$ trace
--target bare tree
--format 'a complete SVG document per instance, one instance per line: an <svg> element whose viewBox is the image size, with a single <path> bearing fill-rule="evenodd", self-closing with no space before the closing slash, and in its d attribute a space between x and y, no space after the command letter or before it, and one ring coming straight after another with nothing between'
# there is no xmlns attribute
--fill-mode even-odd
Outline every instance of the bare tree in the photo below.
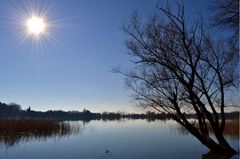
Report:
<svg viewBox="0 0 240 159"><path fill-rule="evenodd" d="M239 0L215 0L214 2L213 0L211 7L210 6L210 11L213 11L214 14L211 19L212 20L212 24L215 26L223 28L227 30L232 30L236 36L237 34L238 36L239 28Z"/></svg>
<svg viewBox="0 0 240 159"><path fill-rule="evenodd" d="M229 49L228 44L223 40L217 40L209 34L203 23L200 21L186 23L184 12L184 7L180 5L176 14L168 7L163 8L158 6L160 13L143 20L140 18L139 14L135 12L130 19L129 23L123 26L123 30L127 35L126 44L135 66L134 71L128 72L116 70L127 77L126 83L135 93L135 98L143 106L151 107L160 112L168 115L174 120L184 127L202 143L214 152L229 156L236 154L236 152L228 143L223 135L225 124L225 107L227 107L226 98L226 91L236 84L238 77L237 73L235 69L238 63L237 55ZM187 113L195 113L197 117L196 122L190 122L187 117ZM209 124L212 128L216 141L209 134Z"/></svg>
<svg viewBox="0 0 240 159"><path fill-rule="evenodd" d="M230 44L237 55L239 52L239 0L214 0L211 5L210 8L210 12L213 13L213 14L210 19L213 27L216 27L223 30L231 33L228 39L229 41L229 46Z"/></svg>

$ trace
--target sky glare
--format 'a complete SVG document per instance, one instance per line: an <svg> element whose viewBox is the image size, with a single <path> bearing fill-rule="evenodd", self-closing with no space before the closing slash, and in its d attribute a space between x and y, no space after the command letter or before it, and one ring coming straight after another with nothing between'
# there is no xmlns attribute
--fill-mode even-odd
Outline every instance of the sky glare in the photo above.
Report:
<svg viewBox="0 0 240 159"><path fill-rule="evenodd" d="M100 1L94 0L55 0L47 1L43 0L39 1L21 0L0 0L0 75L0 102L15 102L19 104L25 109L29 106L35 110L82 110L86 108L92 111L113 110L130 111L134 111L130 96L131 92L124 88L124 78L117 74L110 72L115 67L121 66L128 69L131 65L124 43L124 35L120 28L122 24L126 21L133 11L138 10L144 17L157 11L155 5L164 1L156 0L104 0ZM26 23L32 15L43 17L46 27L42 35L37 36L26 34ZM196 15L203 11L206 5L207 1L184 1L187 12Z"/></svg>

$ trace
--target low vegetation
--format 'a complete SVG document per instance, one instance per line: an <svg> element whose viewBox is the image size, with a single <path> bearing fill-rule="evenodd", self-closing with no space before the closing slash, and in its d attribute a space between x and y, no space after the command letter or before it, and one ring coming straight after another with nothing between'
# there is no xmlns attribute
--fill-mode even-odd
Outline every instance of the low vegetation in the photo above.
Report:
<svg viewBox="0 0 240 159"><path fill-rule="evenodd" d="M224 134L230 136L230 137L234 137L239 138L239 120L227 120L226 123L224 131Z"/></svg>
<svg viewBox="0 0 240 159"><path fill-rule="evenodd" d="M59 122L52 120L43 120L23 119L0 119L0 144L3 145L8 146L12 146L20 142L21 141L27 141L33 139L43 140L47 138L48 137L57 136L59 137L64 136L70 133L71 129L70 124L66 123Z"/></svg>
<svg viewBox="0 0 240 159"><path fill-rule="evenodd" d="M235 138L238 139L239 137L239 119L233 119L231 120L226 120L226 124L224 130L224 136L227 136L231 138ZM183 134L189 134L189 133L185 128L181 126L182 127L178 127L178 131ZM207 124L208 130L211 132L209 133L213 133L213 130L211 126L209 125L211 124Z"/></svg>

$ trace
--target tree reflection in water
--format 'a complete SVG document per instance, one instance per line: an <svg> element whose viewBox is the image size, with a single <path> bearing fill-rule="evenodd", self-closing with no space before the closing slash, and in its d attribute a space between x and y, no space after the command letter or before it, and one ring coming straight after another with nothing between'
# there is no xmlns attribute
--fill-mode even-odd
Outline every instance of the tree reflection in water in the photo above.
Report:
<svg viewBox="0 0 240 159"><path fill-rule="evenodd" d="M202 159L231 159L229 157L217 154L211 151L210 151L207 153L202 155Z"/></svg>
<svg viewBox="0 0 240 159"><path fill-rule="evenodd" d="M239 120L226 120L226 126L225 124L224 135L228 138L226 139L239 140ZM229 159L229 157L217 154L211 151L210 151L207 153L202 155L202 159ZM180 126L176 126L171 129L171 130L177 133L184 135L189 135L190 133L184 127ZM211 127L210 127L209 128L211 134L213 130ZM209 126L208 124L207 126Z"/></svg>

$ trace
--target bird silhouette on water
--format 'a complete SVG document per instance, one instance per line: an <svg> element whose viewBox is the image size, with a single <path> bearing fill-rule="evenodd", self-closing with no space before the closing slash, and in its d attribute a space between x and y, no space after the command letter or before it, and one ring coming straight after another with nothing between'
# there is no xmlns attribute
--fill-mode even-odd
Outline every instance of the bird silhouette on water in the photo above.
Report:
<svg viewBox="0 0 240 159"><path fill-rule="evenodd" d="M108 154L109 152L109 150L107 148L105 151L105 154Z"/></svg>

